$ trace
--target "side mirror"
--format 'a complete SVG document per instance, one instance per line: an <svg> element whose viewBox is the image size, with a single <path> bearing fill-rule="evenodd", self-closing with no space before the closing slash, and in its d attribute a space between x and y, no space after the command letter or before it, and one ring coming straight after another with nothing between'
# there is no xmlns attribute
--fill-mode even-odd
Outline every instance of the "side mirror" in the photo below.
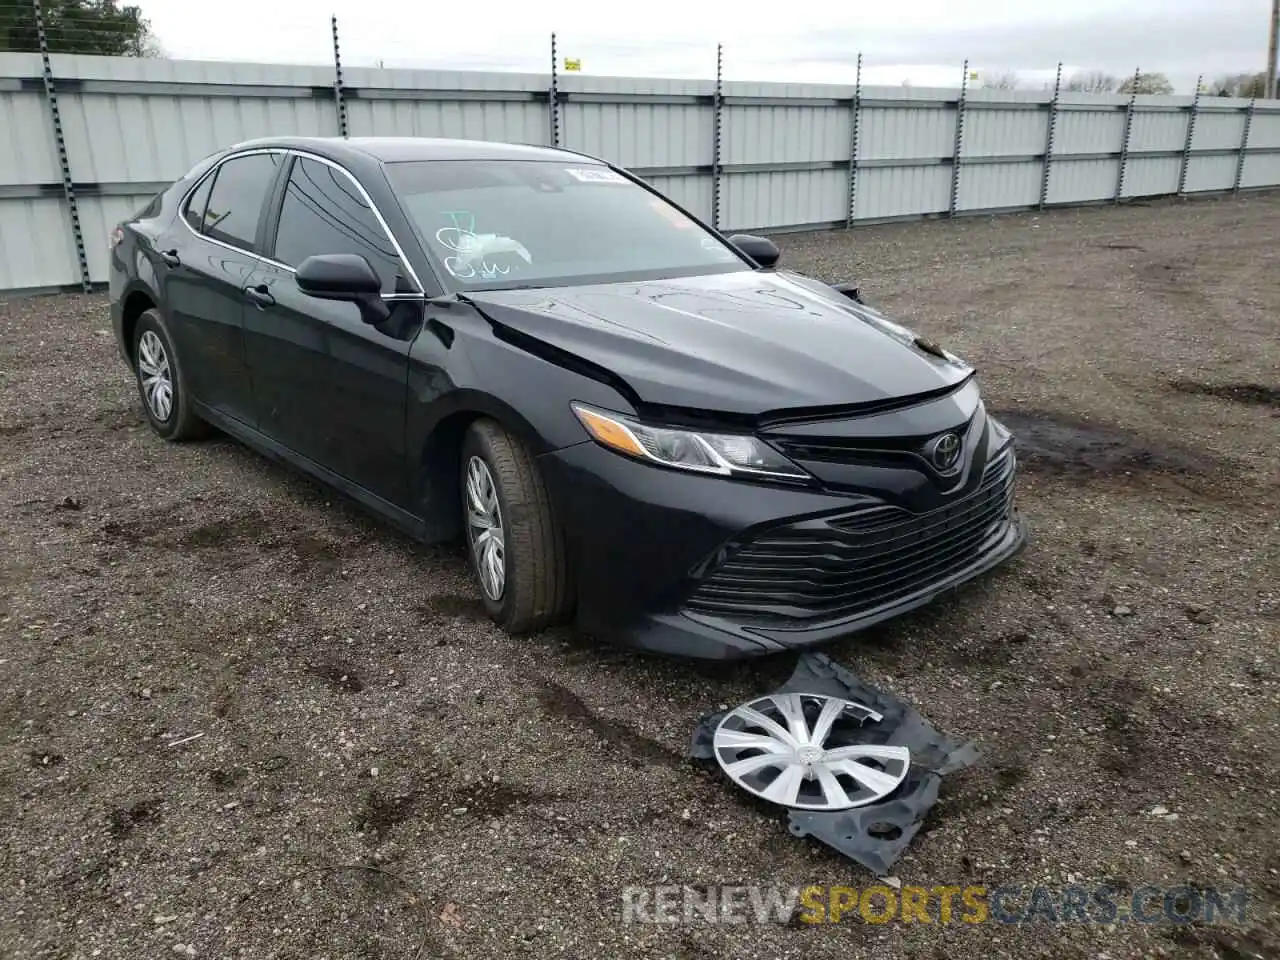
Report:
<svg viewBox="0 0 1280 960"><path fill-rule="evenodd" d="M363 320L373 326L390 318L390 310L381 297L381 281L367 260L357 254L330 254L307 257L297 268L295 277L299 290L318 299L352 302L359 308Z"/></svg>
<svg viewBox="0 0 1280 960"><path fill-rule="evenodd" d="M752 235L736 234L727 239L743 254L763 268L768 269L776 265L780 257L780 251L776 245L766 238Z"/></svg>

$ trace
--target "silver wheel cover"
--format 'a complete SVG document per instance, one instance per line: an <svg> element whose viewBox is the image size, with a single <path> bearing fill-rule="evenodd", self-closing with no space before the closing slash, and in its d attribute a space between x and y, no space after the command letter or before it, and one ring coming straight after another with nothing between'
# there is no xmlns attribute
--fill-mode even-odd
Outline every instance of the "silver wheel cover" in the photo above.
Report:
<svg viewBox="0 0 1280 960"><path fill-rule="evenodd" d="M907 747L855 742L860 727L867 721L878 722L883 716L860 704L823 695L788 693L764 696L733 709L724 716L714 732L713 747L719 765L738 786L761 798L790 808L819 811L848 809L868 805L892 793L906 777L911 761Z"/></svg>
<svg viewBox="0 0 1280 960"><path fill-rule="evenodd" d="M148 330L141 335L138 346L137 369L145 400L152 415L159 421L168 421L173 409L173 386L170 362L161 339L154 331Z"/></svg>
<svg viewBox="0 0 1280 960"><path fill-rule="evenodd" d="M493 601L501 601L505 587L505 543L502 516L494 480L487 464L480 457L472 456L467 463L465 500L468 531L474 565L486 596Z"/></svg>

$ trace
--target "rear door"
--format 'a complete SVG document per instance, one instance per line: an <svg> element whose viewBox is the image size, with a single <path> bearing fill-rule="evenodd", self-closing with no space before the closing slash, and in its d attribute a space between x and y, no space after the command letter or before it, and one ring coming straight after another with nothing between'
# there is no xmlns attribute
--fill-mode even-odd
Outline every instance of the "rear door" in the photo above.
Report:
<svg viewBox="0 0 1280 960"><path fill-rule="evenodd" d="M265 265L254 281L266 303L246 313L246 346L261 428L305 456L396 506L408 506L405 420L409 348L421 325L421 294L365 194L348 172L331 162L295 155L274 216L267 254L275 264ZM376 328L364 322L355 304L315 299L299 291L292 271L309 256L338 253L364 256L382 279L384 294L394 316Z"/></svg>
<svg viewBox="0 0 1280 960"><path fill-rule="evenodd" d="M166 267L161 283L163 300L174 322L173 329L187 382L194 396L218 412L253 426L256 420L251 379L244 346L244 320L247 307L246 291L263 264L258 251L269 196L285 158L285 153L261 151L234 155L224 160L200 182L181 208L178 220L154 242Z"/></svg>

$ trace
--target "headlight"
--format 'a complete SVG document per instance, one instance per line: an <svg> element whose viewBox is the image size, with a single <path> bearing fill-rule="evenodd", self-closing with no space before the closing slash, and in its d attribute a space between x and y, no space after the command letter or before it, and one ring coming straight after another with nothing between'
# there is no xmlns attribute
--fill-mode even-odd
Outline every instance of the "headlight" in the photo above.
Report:
<svg viewBox="0 0 1280 960"><path fill-rule="evenodd" d="M650 425L617 413L607 412L575 402L570 407L592 437L603 446L621 454L675 468L724 476L738 475L808 480L811 476L762 441L750 435L713 433Z"/></svg>

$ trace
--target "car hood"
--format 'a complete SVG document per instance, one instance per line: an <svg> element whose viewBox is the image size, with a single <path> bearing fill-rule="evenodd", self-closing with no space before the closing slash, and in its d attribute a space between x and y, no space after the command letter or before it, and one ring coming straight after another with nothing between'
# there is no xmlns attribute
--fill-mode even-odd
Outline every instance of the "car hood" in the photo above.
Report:
<svg viewBox="0 0 1280 960"><path fill-rule="evenodd" d="M494 323L599 367L625 382L641 403L757 417L786 410L877 405L893 399L938 392L966 380L973 370L951 354L921 347L914 334L869 308L816 281L792 273L748 271L665 280L469 293L465 297Z"/></svg>

